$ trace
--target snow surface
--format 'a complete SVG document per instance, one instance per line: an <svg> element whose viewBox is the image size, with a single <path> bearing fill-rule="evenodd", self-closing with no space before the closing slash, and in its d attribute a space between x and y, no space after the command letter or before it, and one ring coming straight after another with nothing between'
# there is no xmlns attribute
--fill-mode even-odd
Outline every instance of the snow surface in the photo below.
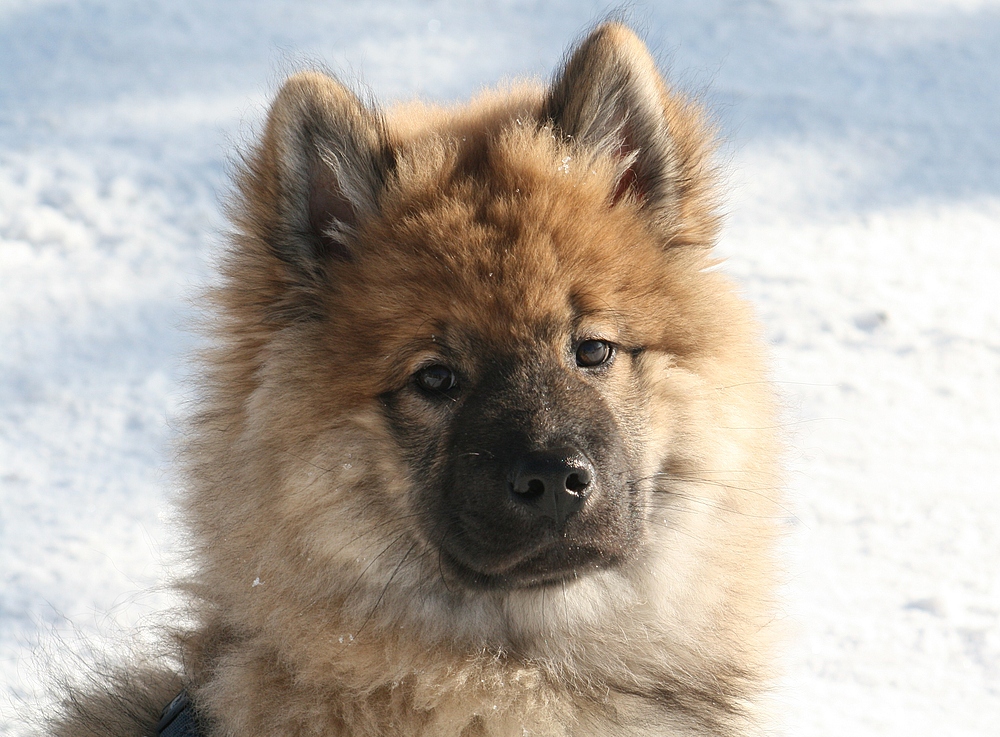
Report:
<svg viewBox="0 0 1000 737"><path fill-rule="evenodd" d="M729 225L720 249L764 320L789 410L791 527L782 613L792 632L786 676L773 702L788 736L1000 735L1000 213L1000 3L996 0L677 0L636 6L631 12L677 85L701 95L719 115L730 176ZM0 0L0 735L26 735L19 712L39 695L38 662L64 655L60 641L130 628L173 601L161 584L180 567L168 500L173 489L170 442L185 411L185 356L198 341L189 328L226 226L220 212L230 154L258 126L268 97L288 70L319 60L388 99L417 95L456 100L504 77L550 74L569 42L608 9L582 0L315 2L168 0Z"/></svg>

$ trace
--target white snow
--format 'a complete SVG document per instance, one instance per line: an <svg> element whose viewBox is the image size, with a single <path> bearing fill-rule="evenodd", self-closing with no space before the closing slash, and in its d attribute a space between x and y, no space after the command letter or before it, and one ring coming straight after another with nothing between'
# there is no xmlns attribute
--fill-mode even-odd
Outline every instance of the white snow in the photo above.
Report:
<svg viewBox="0 0 1000 737"><path fill-rule="evenodd" d="M937 737L1000 735L1000 60L1000 3L996 0L678 0L636 7L634 17L677 84L704 97L719 115L729 176L729 223L720 250L763 319L788 407L790 524L782 611L791 631L786 676L773 702L788 735ZM511 0L477 4L417 1L0 0L0 736L28 734L17 712L40 692L35 652L60 655L59 641L132 627L173 601L161 586L180 565L168 500L175 489L169 445L185 412L185 357L197 342L188 327L226 227L218 206L225 193L227 158L259 122L267 98L286 71L319 60L386 99L418 95L451 101L507 77L549 74L570 41L607 10L595 2Z"/></svg>

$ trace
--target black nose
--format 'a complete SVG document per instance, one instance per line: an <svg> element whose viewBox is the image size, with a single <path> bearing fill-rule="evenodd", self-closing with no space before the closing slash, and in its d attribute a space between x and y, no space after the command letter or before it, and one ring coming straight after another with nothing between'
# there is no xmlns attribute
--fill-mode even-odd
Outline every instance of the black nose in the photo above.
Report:
<svg viewBox="0 0 1000 737"><path fill-rule="evenodd" d="M556 450L530 453L515 463L511 481L512 498L539 516L550 518L560 525L583 506L589 492L593 474L593 467L583 454L570 447Z"/></svg>

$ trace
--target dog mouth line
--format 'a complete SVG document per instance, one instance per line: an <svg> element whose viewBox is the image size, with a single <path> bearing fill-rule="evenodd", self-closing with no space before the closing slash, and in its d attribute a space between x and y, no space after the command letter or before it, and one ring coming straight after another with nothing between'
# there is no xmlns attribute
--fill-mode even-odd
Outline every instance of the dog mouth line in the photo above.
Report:
<svg viewBox="0 0 1000 737"><path fill-rule="evenodd" d="M613 567L618 560L608 557L606 553L592 547L574 544L569 550L575 554L571 556L560 556L554 560L549 559L553 553L561 552L558 541L542 546L525 556L519 557L516 561L493 570L482 570L464 561L444 547L440 547L440 553L450 569L464 582L475 588L531 588L541 586L560 584L577 579L599 569Z"/></svg>

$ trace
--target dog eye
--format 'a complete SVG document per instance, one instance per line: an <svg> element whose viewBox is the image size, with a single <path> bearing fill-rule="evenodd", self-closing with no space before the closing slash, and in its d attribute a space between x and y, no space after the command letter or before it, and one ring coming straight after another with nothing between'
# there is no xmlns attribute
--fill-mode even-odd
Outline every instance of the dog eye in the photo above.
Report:
<svg viewBox="0 0 1000 737"><path fill-rule="evenodd" d="M414 376L419 387L429 392L447 392L457 387L457 378L454 372L444 365L436 364L420 369Z"/></svg>
<svg viewBox="0 0 1000 737"><path fill-rule="evenodd" d="M576 353L576 361L578 366L590 368L601 366L609 362L613 356L613 349L610 343L599 340L585 340L578 345Z"/></svg>

